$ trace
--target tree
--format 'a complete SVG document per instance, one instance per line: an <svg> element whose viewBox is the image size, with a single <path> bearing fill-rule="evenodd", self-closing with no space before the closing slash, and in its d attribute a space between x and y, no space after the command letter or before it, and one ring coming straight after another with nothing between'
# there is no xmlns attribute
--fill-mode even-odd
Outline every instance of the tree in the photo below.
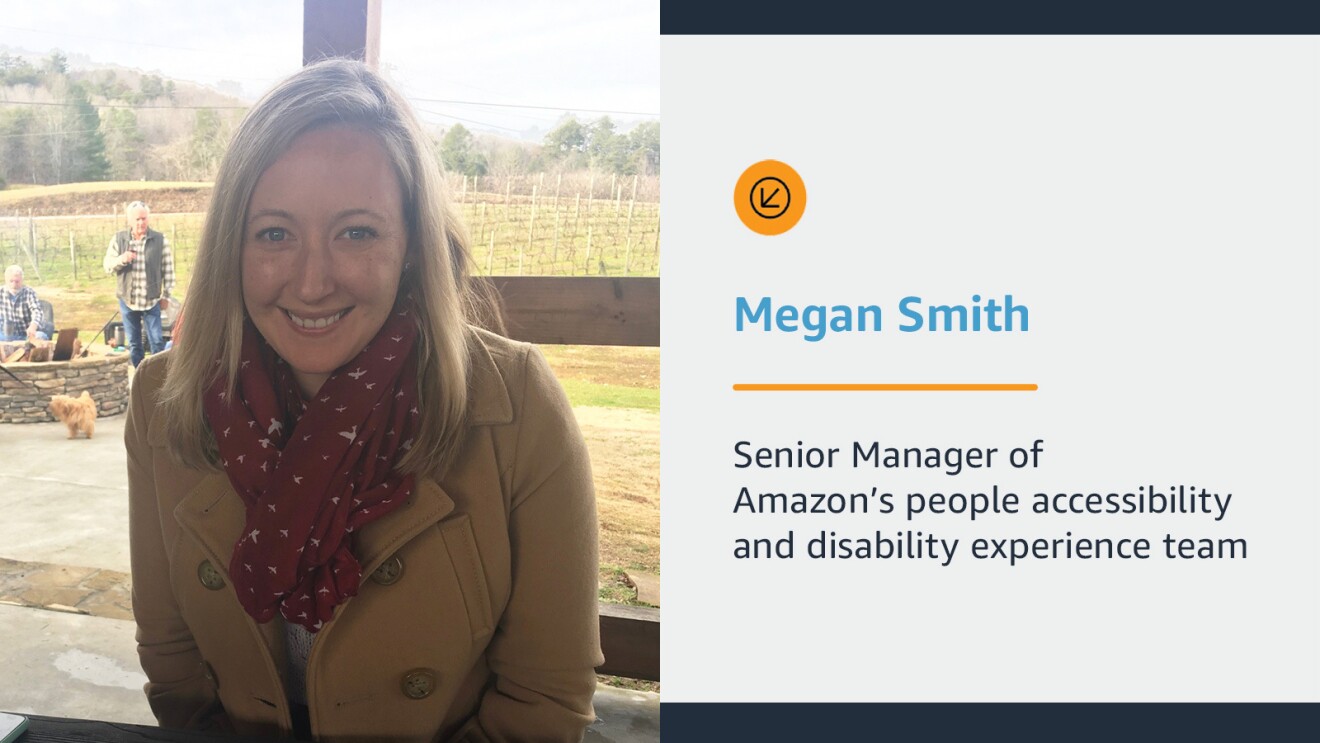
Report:
<svg viewBox="0 0 1320 743"><path fill-rule="evenodd" d="M652 175L660 173L660 125L658 121L648 121L637 125L628 135L630 149L633 161L637 166L637 171L643 175Z"/></svg>
<svg viewBox="0 0 1320 743"><path fill-rule="evenodd" d="M60 76L51 88L63 106L51 109L45 120L43 134L47 164L41 182L58 183L105 180L109 171L109 164L105 156L105 146L97 110L91 104L86 92L81 85Z"/></svg>
<svg viewBox="0 0 1320 743"><path fill-rule="evenodd" d="M586 129L574 118L568 117L547 134L544 139L545 146L555 154L565 154L585 151L587 142Z"/></svg>
<svg viewBox="0 0 1320 743"><path fill-rule="evenodd" d="M218 113L214 109L205 108L196 110L193 130L189 139L188 162L193 177L203 179L212 177L225 150L226 143L221 120Z"/></svg>
<svg viewBox="0 0 1320 743"><path fill-rule="evenodd" d="M616 133L614 123L607 115L590 124L587 130L587 152L590 157L591 167L602 171L623 174L627 172L629 164L627 138Z"/></svg>
<svg viewBox="0 0 1320 743"><path fill-rule="evenodd" d="M67 75L69 70L67 56L57 50L51 53L46 61L45 70L50 73L62 76Z"/></svg>
<svg viewBox="0 0 1320 743"><path fill-rule="evenodd" d="M36 183L37 164L34 155L35 149L33 145L41 140L37 135L37 123L31 108L5 108L0 110L0 175L7 183Z"/></svg>
<svg viewBox="0 0 1320 743"><path fill-rule="evenodd" d="M91 105L88 95L80 85L69 85L69 93L68 101L73 104L74 117L72 123L78 133L75 139L75 169L73 173L74 178L79 181L94 181L105 180L109 174L110 166L105 154L105 144L103 135L100 129L100 118L97 109Z"/></svg>
<svg viewBox="0 0 1320 743"><path fill-rule="evenodd" d="M33 65L21 57L10 57L6 55L4 59L0 59L0 72L4 76L0 77L0 83L7 85L27 85L36 86L41 83L41 74Z"/></svg>
<svg viewBox="0 0 1320 743"><path fill-rule="evenodd" d="M129 109L110 109L104 122L105 128L104 136L107 156L110 163L110 177L116 180L127 180L145 177L146 142L145 137L139 128L136 113Z"/></svg>
<svg viewBox="0 0 1320 743"><path fill-rule="evenodd" d="M587 145L587 130L578 120L570 115L566 115L557 126L544 136L544 152L547 159L566 170L574 170L586 167L589 161L586 151Z"/></svg>
<svg viewBox="0 0 1320 743"><path fill-rule="evenodd" d="M488 174L503 178L543 170L546 164L535 151L533 147L520 142L497 139L489 144L488 160Z"/></svg>
<svg viewBox="0 0 1320 743"><path fill-rule="evenodd" d="M143 100L152 100L165 96L165 91L164 82L161 77L154 75L143 75L139 82L139 89Z"/></svg>
<svg viewBox="0 0 1320 743"><path fill-rule="evenodd" d="M487 168L486 158L473 150L473 135L461 124L456 124L445 133L440 144L440 156L443 166L450 172L473 176L485 175Z"/></svg>

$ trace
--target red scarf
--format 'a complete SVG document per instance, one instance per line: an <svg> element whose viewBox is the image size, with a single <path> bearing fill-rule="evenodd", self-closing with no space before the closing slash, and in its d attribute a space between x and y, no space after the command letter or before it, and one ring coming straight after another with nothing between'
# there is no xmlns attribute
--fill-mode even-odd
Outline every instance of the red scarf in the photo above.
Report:
<svg viewBox="0 0 1320 743"><path fill-rule="evenodd" d="M219 378L205 395L204 406L227 476L247 507L244 534L235 545L228 572L243 608L259 623L270 621L278 608L283 617L316 633L333 615L334 608L358 593L362 568L353 553L353 531L401 506L413 489L413 476L400 476L392 467L411 445L418 414L414 346L417 330L410 311L395 312L358 356L331 375L312 400L304 402L290 367L278 357L250 323L245 325L235 399L226 400L227 379Z"/></svg>

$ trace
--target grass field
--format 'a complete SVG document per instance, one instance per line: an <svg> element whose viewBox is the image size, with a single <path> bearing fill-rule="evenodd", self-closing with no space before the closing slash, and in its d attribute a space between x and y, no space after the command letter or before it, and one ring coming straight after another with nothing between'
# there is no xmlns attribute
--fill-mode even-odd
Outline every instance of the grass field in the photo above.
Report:
<svg viewBox="0 0 1320 743"><path fill-rule="evenodd" d="M210 183L157 181L151 182L123 181L106 181L42 186L17 184L0 191L0 211L7 206L40 198L70 194L89 194L126 191L149 193L156 190L167 189L210 187Z"/></svg>
<svg viewBox="0 0 1320 743"><path fill-rule="evenodd" d="M601 595L608 600L632 603L635 593L622 581L624 571L659 572L659 349L544 345L541 349L569 395L591 452L601 527ZM472 238L472 250L477 273L501 275L658 275L659 219L658 204L577 197L532 200L529 196L467 193L460 207ZM58 327L77 327L86 343L116 314L115 281L101 269L101 260L112 235L123 226L123 215L112 216L109 209L83 216L5 218L3 213L26 214L23 204L77 203L81 195L90 200L126 192L145 193L155 189L181 199L180 193L208 185L191 183L97 184L21 188L0 192L0 260L25 266L27 282L54 306ZM152 226L168 236L174 249L178 279L175 294L186 297L204 215L193 212L154 214Z"/></svg>

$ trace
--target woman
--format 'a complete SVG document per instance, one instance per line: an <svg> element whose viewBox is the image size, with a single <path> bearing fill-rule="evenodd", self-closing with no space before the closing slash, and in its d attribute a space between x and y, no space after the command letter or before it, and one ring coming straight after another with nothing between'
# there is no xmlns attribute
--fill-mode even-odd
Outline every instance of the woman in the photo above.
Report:
<svg viewBox="0 0 1320 743"><path fill-rule="evenodd" d="M271 91L244 119L220 166L189 292L189 341L139 367L125 431L129 464L134 609L149 701L162 726L226 728L253 735L309 735L317 740L464 741L578 740L591 720L598 650L595 501L585 448L564 395L536 350L471 327L464 244L424 134L401 96L359 63L333 60L308 67Z"/></svg>

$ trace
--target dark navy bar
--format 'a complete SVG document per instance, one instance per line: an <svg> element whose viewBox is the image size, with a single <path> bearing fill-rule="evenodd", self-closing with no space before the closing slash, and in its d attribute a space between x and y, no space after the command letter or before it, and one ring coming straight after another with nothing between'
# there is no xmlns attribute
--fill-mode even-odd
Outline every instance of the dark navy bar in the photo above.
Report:
<svg viewBox="0 0 1320 743"><path fill-rule="evenodd" d="M1085 742L1195 741L1202 743L1256 741L1312 741L1320 739L1320 704L1209 704L1129 703L1107 704L1061 703L984 704L962 703L896 704L843 704L661 703L662 738L683 743L754 741L758 743L793 742L911 741L934 742L942 741Z"/></svg>
<svg viewBox="0 0 1320 743"><path fill-rule="evenodd" d="M1224 2L1220 0L1112 0L1108 2L1075 2L1068 0L902 0L895 2L856 0L754 0L661 0L661 33L665 35L728 34L732 35L887 34L1320 34L1320 4L1302 1L1262 0L1255 2Z"/></svg>

